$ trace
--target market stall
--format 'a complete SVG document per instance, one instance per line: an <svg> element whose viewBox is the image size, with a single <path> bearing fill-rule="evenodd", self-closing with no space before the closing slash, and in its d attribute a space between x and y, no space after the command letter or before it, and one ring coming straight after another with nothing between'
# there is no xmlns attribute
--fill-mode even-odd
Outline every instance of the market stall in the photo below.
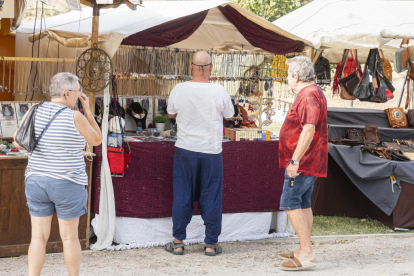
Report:
<svg viewBox="0 0 414 276"><path fill-rule="evenodd" d="M405 203L414 182L412 175L414 164L409 157L414 134L405 116L407 111L395 108L387 110L339 109L328 108L329 145L328 178L315 181L313 208L315 213L326 215L370 216L378 219L391 227L413 227L411 216L414 210ZM414 33L411 25L413 20L408 16L410 10L414 8L414 3L407 1L362 1L317 0L273 22L276 25L308 39L315 45L327 63L348 63L349 59L354 62L353 69L357 85L348 90L345 82L340 84L339 79L347 77L342 71L343 66L337 66L333 88L334 93L340 91L341 99L350 100L350 108L354 100L376 102L381 109L381 103L389 101L399 107L402 101L405 81L397 104L397 99L392 100L394 89L391 84L392 70L389 61L394 62L395 71L401 64L410 68L411 62L408 57L403 63L396 53L412 51L407 40L414 37ZM359 97L364 84L375 86L378 90L372 89L372 99ZM371 80L379 80L379 75L387 84L387 88L381 91L390 93L379 100L379 86ZM413 105L413 95L412 86L407 85L405 109ZM406 122L404 126L396 126L392 120L397 115ZM365 63L363 72L357 73L357 63ZM409 70L399 69L406 76L405 80L410 83ZM367 138L372 127L377 137L372 140ZM345 49L355 49L349 57ZM373 6L379 12L374 15L371 13ZM386 16L389 23L384 23L382 16ZM384 78L386 67L388 65L388 75ZM406 145L400 146L399 141L403 141ZM397 9L403 13L393 13ZM347 187L349 191L341 193ZM380 56L379 48L384 54ZM337 205L338 200L343 204Z"/></svg>
<svg viewBox="0 0 414 276"><path fill-rule="evenodd" d="M9 154L11 155L0 155L0 219L1 223L0 232L0 257L6 257L23 255L27 254L31 236L31 227L30 216L26 205L25 188L25 172L28 160L27 157L22 155L18 156ZM52 225L50 237L46 249L47 253L63 252L63 245L59 235L58 222L56 215L52 219ZM79 237L82 249L87 249L89 246L89 213L84 215L80 218L78 232L79 230ZM91 172L90 168L93 163L87 160L91 158L89 153L85 153L86 170L88 174L90 186L92 175L88 172Z"/></svg>
<svg viewBox="0 0 414 276"><path fill-rule="evenodd" d="M121 117L134 129L134 123L144 131L156 116L162 116L162 108L167 102L170 89L177 83L188 80L190 76L189 65L193 53L198 49L208 50L213 58L214 67L211 81L224 85L232 96L240 111L240 123L255 123L258 128L271 122L276 110L289 105L284 98L293 96L283 82L286 75L285 54L301 54L309 42L288 33L231 2L208 1L196 2L161 2L151 1L134 11L124 8L101 10L99 24L99 46L113 57L114 77L110 88L105 89L104 97L95 103L103 109L97 115L101 121L104 134L109 129L115 135L117 127L108 122L109 116ZM169 233L170 227L165 222L171 220L169 212L160 213L161 218L146 219L151 215L150 206L141 209L141 214L121 212L122 208L134 209L144 194L150 199L159 197L158 192L144 193L153 181L170 175L172 142L155 142L156 130L146 131L151 141L135 142L126 138L132 151L131 163L123 177L110 177L106 150L117 141L128 151L127 146L114 135L108 141L104 139L102 147L102 161L95 157L95 174L100 176L93 181L100 183L94 187L94 211L98 213L93 223L98 240L103 239L100 249L110 246L114 235L121 244L127 245L138 242L139 246L145 246L165 243L167 238L159 240L156 234L153 240L145 240L142 235L129 238L118 234L134 231L133 225L144 225L143 218L155 233ZM234 194L222 203L227 206L223 225L251 224L257 226L246 232L234 227L225 238L229 240L256 239L278 235L268 235L275 217L272 212L277 211L283 179L277 164L277 141L271 141L270 133L264 136L260 135L260 142L226 142L224 148L228 147L227 171L228 191L238 190L247 196L251 196L247 189L249 183L237 183L233 180L242 174L247 179L261 179L255 182L262 198L247 198L250 208L241 208ZM93 15L92 9L85 9L45 20L48 30L42 32L38 24L33 34L33 24L23 25L16 34L16 56L27 56L33 49L41 57L77 58L87 46L90 38ZM55 69L39 66L43 79L31 79L30 88L47 91L46 80L58 70L75 72L75 63L67 63ZM134 193L124 193L125 179L132 179L128 187L142 187ZM168 202L172 201L171 187L164 186L166 192L164 208L169 210ZM160 156L156 160L152 155L142 156L146 148L158 148L151 153ZM145 159L165 162L165 170ZM235 158L235 154L247 157L236 164L229 158ZM268 154L269 148L276 149L272 156L264 158L262 154ZM139 102L141 114L134 111L132 106ZM138 170L144 170L139 176L131 177ZM25 97L24 93L17 93L16 98ZM256 148L256 153L251 155L251 148ZM149 169L154 170L150 176L146 174ZM254 205L256 201L261 201L263 205ZM286 232L280 226L277 231ZM270 167L264 160L270 161Z"/></svg>
<svg viewBox="0 0 414 276"><path fill-rule="evenodd" d="M313 195L313 210L316 214L329 215L340 215L362 217L370 217L378 220L393 229L398 228L414 228L414 208L409 200L414 190L414 179L413 175L414 161L397 161L380 158L369 153L361 151L360 146L352 146L329 144L328 177L323 179L318 178L315 182L315 187ZM390 127L386 116L381 110L328 108L329 140L344 136L344 129L362 129L368 124L378 124L381 138L385 141L413 139L414 135L414 129L396 129ZM389 178L395 175L395 182Z"/></svg>

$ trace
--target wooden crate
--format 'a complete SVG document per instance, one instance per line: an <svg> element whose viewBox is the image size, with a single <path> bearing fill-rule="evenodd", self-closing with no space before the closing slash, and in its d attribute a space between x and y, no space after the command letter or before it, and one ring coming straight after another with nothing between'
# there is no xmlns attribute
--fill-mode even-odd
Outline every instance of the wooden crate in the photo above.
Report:
<svg viewBox="0 0 414 276"><path fill-rule="evenodd" d="M28 162L27 157L1 157L0 160L0 257L9 257L27 254L31 236L31 226L30 217L25 194L25 170ZM85 160L86 164L86 169L89 179L89 188L88 213L82 216L79 223L79 236L82 249L89 247L90 188L92 174L90 161ZM62 242L60 238L57 218L55 213L53 218L51 232L49 240L47 244L46 252L50 253L63 252L63 247Z"/></svg>

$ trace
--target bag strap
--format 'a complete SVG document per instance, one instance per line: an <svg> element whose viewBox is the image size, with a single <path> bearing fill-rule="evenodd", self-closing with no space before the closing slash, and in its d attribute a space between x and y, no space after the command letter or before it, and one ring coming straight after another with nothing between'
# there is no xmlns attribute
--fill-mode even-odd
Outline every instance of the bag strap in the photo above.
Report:
<svg viewBox="0 0 414 276"><path fill-rule="evenodd" d="M357 73L359 70L359 65L358 60L357 49L355 49L355 55L356 69ZM351 53L352 55L352 51L351 49Z"/></svg>
<svg viewBox="0 0 414 276"><path fill-rule="evenodd" d="M43 130L39 136L35 143L35 146L33 150L34 152L34 150L46 131L47 131L51 124L61 112L62 112L67 108L66 106L64 107L57 112L54 116L49 122Z"/></svg>
<svg viewBox="0 0 414 276"><path fill-rule="evenodd" d="M349 49L344 49L343 57L342 60L341 65L338 76L339 79L342 78L342 75L345 64L349 51Z"/></svg>
<svg viewBox="0 0 414 276"><path fill-rule="evenodd" d="M381 58L381 59L385 59L385 57L383 53L383 50L381 49L379 49L380 54Z"/></svg>

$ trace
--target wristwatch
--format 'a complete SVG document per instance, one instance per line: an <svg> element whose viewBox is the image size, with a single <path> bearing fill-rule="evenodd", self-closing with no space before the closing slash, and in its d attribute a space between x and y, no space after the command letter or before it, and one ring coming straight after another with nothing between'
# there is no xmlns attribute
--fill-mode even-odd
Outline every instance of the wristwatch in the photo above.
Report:
<svg viewBox="0 0 414 276"><path fill-rule="evenodd" d="M290 162L290 164L295 165L299 165L299 161L296 161L292 159Z"/></svg>

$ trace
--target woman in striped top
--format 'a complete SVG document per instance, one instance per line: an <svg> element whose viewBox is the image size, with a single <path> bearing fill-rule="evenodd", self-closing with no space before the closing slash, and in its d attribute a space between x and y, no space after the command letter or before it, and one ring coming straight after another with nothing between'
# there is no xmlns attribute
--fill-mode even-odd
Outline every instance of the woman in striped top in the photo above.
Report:
<svg viewBox="0 0 414 276"><path fill-rule="evenodd" d="M65 262L70 275L79 275L81 255L81 248L78 236L79 217L87 212L87 192L86 188L88 181L82 151L85 147L86 142L93 147L101 144L102 138L101 132L89 107L89 100L80 88L77 77L70 73L59 73L52 77L50 84L50 89L51 102L46 102L37 108L35 120L35 130L36 140L50 122L49 128L45 131L36 148L29 157L26 173L26 185L25 189L32 227L32 235L28 253L29 275L40 275L44 263L46 244L50 234L52 215L57 212L60 233L63 244ZM78 101L81 101L85 116L78 111L74 111ZM50 120L58 113L54 121Z"/></svg>

